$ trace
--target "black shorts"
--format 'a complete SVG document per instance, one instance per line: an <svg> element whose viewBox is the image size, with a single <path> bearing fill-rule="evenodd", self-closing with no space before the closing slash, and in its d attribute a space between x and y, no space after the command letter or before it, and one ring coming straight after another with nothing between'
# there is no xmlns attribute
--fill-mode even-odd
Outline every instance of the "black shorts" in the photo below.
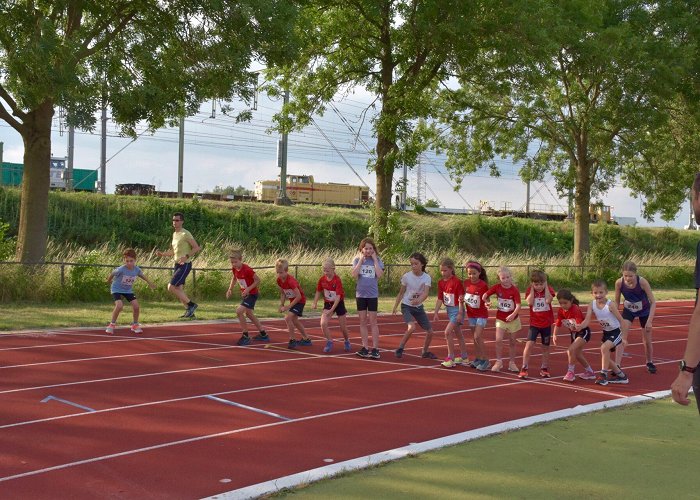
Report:
<svg viewBox="0 0 700 500"><path fill-rule="evenodd" d="M582 338L587 343L590 341L591 337L591 331L587 326L586 328L582 330L577 332L571 331L570 333L571 337L571 341L572 343L578 338Z"/></svg>
<svg viewBox="0 0 700 500"><path fill-rule="evenodd" d="M249 294L244 298L242 300L241 305L249 309L254 310L256 302L258 298L258 294Z"/></svg>
<svg viewBox="0 0 700 500"><path fill-rule="evenodd" d="M613 346L610 352L614 352L616 348L622 341L622 337L620 327L610 331L603 331L602 343L609 341L613 344Z"/></svg>
<svg viewBox="0 0 700 500"><path fill-rule="evenodd" d="M192 262L187 262L184 264L175 263L174 268L174 272L170 282L171 285L176 286L184 285L186 278L190 272L192 268Z"/></svg>
<svg viewBox="0 0 700 500"><path fill-rule="evenodd" d="M365 298L357 297L356 302L357 310L361 311L378 312L378 298L374 297L375 298Z"/></svg>
<svg viewBox="0 0 700 500"><path fill-rule="evenodd" d="M292 313L299 317L303 317L303 311L305 304L306 303L299 303L301 302L297 303L292 307L287 310Z"/></svg>
<svg viewBox="0 0 700 500"><path fill-rule="evenodd" d="M347 310L344 303L344 299L341 299L338 303L334 311L334 312L338 317L347 315ZM324 310L329 310L332 308L333 304L332 302L324 302Z"/></svg>
<svg viewBox="0 0 700 500"><path fill-rule="evenodd" d="M136 298L135 294L131 293L112 293L112 297L114 301L122 300L121 299L121 297L123 297L129 302L130 302L136 299Z"/></svg>
<svg viewBox="0 0 700 500"><path fill-rule="evenodd" d="M551 325L547 327L538 327L530 326L527 340L530 341L536 342L539 335L541 335L542 345L549 346L551 341L552 328Z"/></svg>
<svg viewBox="0 0 700 500"><path fill-rule="evenodd" d="M636 317L639 319L640 326L643 328L645 327L648 319L648 314L644 316L635 316L632 312L625 308L623 308L622 314L622 318L632 323Z"/></svg>

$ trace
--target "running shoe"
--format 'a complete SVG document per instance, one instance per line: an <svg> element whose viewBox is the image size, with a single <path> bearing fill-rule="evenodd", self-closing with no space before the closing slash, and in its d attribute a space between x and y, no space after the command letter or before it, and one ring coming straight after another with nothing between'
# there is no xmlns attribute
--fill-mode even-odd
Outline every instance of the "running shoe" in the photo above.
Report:
<svg viewBox="0 0 700 500"><path fill-rule="evenodd" d="M344 351L346 352L350 352L352 348L351 344L349 340L346 340L344 343Z"/></svg>
<svg viewBox="0 0 700 500"><path fill-rule="evenodd" d="M371 350L370 357L373 359L380 359L380 353L378 349L379 348L374 348Z"/></svg>
<svg viewBox="0 0 700 500"><path fill-rule="evenodd" d="M503 364L501 360L497 360L493 365L491 369L492 372L500 372L503 367Z"/></svg>
<svg viewBox="0 0 700 500"><path fill-rule="evenodd" d="M577 374L578 378L582 379L583 380L594 380L597 378L595 372L591 370L590 371L586 371L582 373Z"/></svg>
<svg viewBox="0 0 700 500"><path fill-rule="evenodd" d="M628 378L624 372L620 372L619 374L613 374L609 380L609 383L616 384L626 384L630 383Z"/></svg>
<svg viewBox="0 0 700 500"><path fill-rule="evenodd" d="M106 333L111 335L114 334L115 328L116 328L116 324L114 323L109 323L105 330Z"/></svg>
<svg viewBox="0 0 700 500"><path fill-rule="evenodd" d="M595 384L604 386L608 384L608 381L606 376L603 372L599 372L596 376Z"/></svg>
<svg viewBox="0 0 700 500"><path fill-rule="evenodd" d="M459 357L455 357L454 360L455 365L465 366L469 366L470 363L469 362L467 358L465 361L465 358Z"/></svg>
<svg viewBox="0 0 700 500"><path fill-rule="evenodd" d="M402 358L403 354L404 348L400 347L395 351L395 354L396 358Z"/></svg>
<svg viewBox="0 0 700 500"><path fill-rule="evenodd" d="M650 374L654 374L657 372L657 368L654 364L653 362L647 362L646 365L647 370Z"/></svg>
<svg viewBox="0 0 700 500"><path fill-rule="evenodd" d="M298 344L298 343L296 340L292 339L293 340L289 340L287 347L288 349L295 350Z"/></svg>
<svg viewBox="0 0 700 500"><path fill-rule="evenodd" d="M198 307L198 304L194 303L191 304L193 305L188 306L186 311L184 315L182 316L185 318L189 318L194 316L195 311Z"/></svg>
<svg viewBox="0 0 700 500"><path fill-rule="evenodd" d="M333 341L331 340L327 340L325 347L323 348L323 352L326 353L330 353L332 349L333 345Z"/></svg>
<svg viewBox="0 0 700 500"><path fill-rule="evenodd" d="M524 367L519 371L518 377L521 379L527 379L528 375L528 369Z"/></svg>
<svg viewBox="0 0 700 500"><path fill-rule="evenodd" d="M550 378L551 376L549 371L547 367L542 367L539 373L541 378Z"/></svg>
<svg viewBox="0 0 700 500"><path fill-rule="evenodd" d="M249 336L247 335L242 335L238 341L237 344L239 346L246 346L251 344L251 340Z"/></svg>
<svg viewBox="0 0 700 500"><path fill-rule="evenodd" d="M566 375L564 376L563 380L567 382L574 382L575 380L575 375L573 371L567 371Z"/></svg>
<svg viewBox="0 0 700 500"><path fill-rule="evenodd" d="M491 367L490 361L487 359L483 359L485 360L481 360L480 365L475 368L479 371L487 371L492 368Z"/></svg>
<svg viewBox="0 0 700 500"><path fill-rule="evenodd" d="M427 352L423 352L421 356L424 359L438 359L438 357L433 353L429 351L425 351Z"/></svg>
<svg viewBox="0 0 700 500"><path fill-rule="evenodd" d="M268 334L266 332L262 331L257 335L253 337L254 342L255 341L262 342L270 342L270 338Z"/></svg>
<svg viewBox="0 0 700 500"><path fill-rule="evenodd" d="M450 358L446 358L441 364L443 367L448 368L452 368L456 366L456 364L454 360Z"/></svg>
<svg viewBox="0 0 700 500"><path fill-rule="evenodd" d="M356 351L356 355L363 358L369 358L370 356L370 354L367 348L366 347L362 347L357 353Z"/></svg>
<svg viewBox="0 0 700 500"><path fill-rule="evenodd" d="M131 332L135 333L136 334L141 334L143 331L141 327L140 323L132 323L131 326Z"/></svg>
<svg viewBox="0 0 700 500"><path fill-rule="evenodd" d="M481 360L477 358L475 359L467 366L470 366L472 368L477 369L480 367L484 360Z"/></svg>
<svg viewBox="0 0 700 500"><path fill-rule="evenodd" d="M508 371L516 373L520 373L518 372L520 371L516 364L512 361L509 364Z"/></svg>
<svg viewBox="0 0 700 500"><path fill-rule="evenodd" d="M302 338L302 339L297 341L297 345L300 346L311 346L312 344L312 340L309 338Z"/></svg>

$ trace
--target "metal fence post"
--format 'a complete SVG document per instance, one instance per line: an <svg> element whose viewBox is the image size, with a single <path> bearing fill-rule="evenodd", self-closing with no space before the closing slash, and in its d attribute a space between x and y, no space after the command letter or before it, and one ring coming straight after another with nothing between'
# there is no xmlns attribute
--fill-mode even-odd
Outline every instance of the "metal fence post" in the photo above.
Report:
<svg viewBox="0 0 700 500"><path fill-rule="evenodd" d="M64 287L65 285L65 264L61 264L60 269L60 278L61 286Z"/></svg>

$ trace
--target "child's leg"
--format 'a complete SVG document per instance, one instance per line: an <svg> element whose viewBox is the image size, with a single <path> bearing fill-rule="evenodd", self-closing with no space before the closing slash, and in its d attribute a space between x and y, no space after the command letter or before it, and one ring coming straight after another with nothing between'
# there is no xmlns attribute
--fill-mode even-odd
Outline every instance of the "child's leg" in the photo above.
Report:
<svg viewBox="0 0 700 500"><path fill-rule="evenodd" d="M525 369L529 366L529 362L531 351L535 342L529 339L526 343L523 354L523 357L522 368Z"/></svg>
<svg viewBox="0 0 700 500"><path fill-rule="evenodd" d="M495 348L496 358L498 362L502 361L503 341L504 336L505 332L502 328L496 328L495 339Z"/></svg>
<svg viewBox="0 0 700 500"><path fill-rule="evenodd" d="M620 344L616 348L615 356L615 360L616 364L621 366L623 356L625 349L628 344L628 340L627 340L630 328L631 328L632 322L623 318L621 326L622 336L622 340Z"/></svg>
<svg viewBox="0 0 700 500"><path fill-rule="evenodd" d="M645 324L642 328L643 340L645 351L646 363L653 363L653 352L652 331L651 324L648 329Z"/></svg>
<svg viewBox="0 0 700 500"><path fill-rule="evenodd" d="M546 368L548 367L550 349L550 345L544 345L543 343L542 348L542 360L541 367Z"/></svg>
<svg viewBox="0 0 700 500"><path fill-rule="evenodd" d="M422 353L425 354L423 353L429 352L429 347L432 340L433 332L432 328L426 330L426 335L425 339Z"/></svg>
<svg viewBox="0 0 700 500"><path fill-rule="evenodd" d="M611 358L611 350L613 346L612 342L606 340L601 346L600 351L601 349L601 367L602 371L608 371L611 362L615 362Z"/></svg>
<svg viewBox="0 0 700 500"><path fill-rule="evenodd" d="M298 316L294 313L290 311L291 317L292 315L292 320L293 324L300 333L303 339L308 339L304 326L300 320L300 317Z"/></svg>
<svg viewBox="0 0 700 500"><path fill-rule="evenodd" d="M454 339L454 324L449 321L445 331L445 336L447 347L447 357L450 359L454 359L455 356L453 343Z"/></svg>
<svg viewBox="0 0 700 500"><path fill-rule="evenodd" d="M238 319L242 329L243 334L247 334L247 328L246 317L248 309L248 308L241 304L237 307L236 312Z"/></svg>
<svg viewBox="0 0 700 500"><path fill-rule="evenodd" d="M476 325L473 329L473 341L476 353L476 357L479 359L484 360L490 359L489 358L486 352L485 342L483 336L484 326L480 325Z"/></svg>
<svg viewBox="0 0 700 500"><path fill-rule="evenodd" d="M133 317L133 323L138 323L139 321L140 310L140 306L137 299L133 299L131 302Z"/></svg>
<svg viewBox="0 0 700 500"><path fill-rule="evenodd" d="M414 332L416 328L416 324L415 321L411 321L411 322L407 324L407 329L399 344L399 348L402 349L406 346L405 345L410 338Z"/></svg>
<svg viewBox="0 0 700 500"><path fill-rule="evenodd" d="M370 323L370 327L372 335L372 342L373 348L378 349L379 347L379 331L377 317L377 311L368 311L368 318Z"/></svg>
<svg viewBox="0 0 700 500"><path fill-rule="evenodd" d="M295 336L294 329L295 328L294 319L292 319L296 316L290 311L288 311L285 316L284 318L288 329L289 337L290 340L295 340Z"/></svg>
<svg viewBox="0 0 700 500"><path fill-rule="evenodd" d="M349 334L347 326L346 315L343 315L338 317L339 324L341 332L344 338L344 340L348 341L349 339ZM326 338L330 338L330 336Z"/></svg>
<svg viewBox="0 0 700 500"><path fill-rule="evenodd" d="M460 357L466 362L468 354L467 351L465 339L462 330L461 326L457 324L454 324L454 334L458 341L460 349Z"/></svg>
<svg viewBox="0 0 700 500"><path fill-rule="evenodd" d="M264 330L260 322L256 316L253 309L250 309L246 308L246 315L251 322L255 325L259 332L263 332Z"/></svg>
<svg viewBox="0 0 700 500"><path fill-rule="evenodd" d="M510 361L511 363L515 363L515 358L517 350L516 343L516 333L518 332L510 332L508 333L509 337L509 351Z"/></svg>
<svg viewBox="0 0 700 500"><path fill-rule="evenodd" d="M363 347L367 349L369 347L368 338L368 310L360 310L358 312L360 333Z"/></svg>
<svg viewBox="0 0 700 500"><path fill-rule="evenodd" d="M116 300L114 303L114 310L113 308L111 319L111 323L116 323L119 315L123 308L123 301L121 300Z"/></svg>
<svg viewBox="0 0 700 500"><path fill-rule="evenodd" d="M330 314L328 314L328 310L324 310L321 316L320 323L321 328L324 335L327 340L331 341L330 327L329 329Z"/></svg>

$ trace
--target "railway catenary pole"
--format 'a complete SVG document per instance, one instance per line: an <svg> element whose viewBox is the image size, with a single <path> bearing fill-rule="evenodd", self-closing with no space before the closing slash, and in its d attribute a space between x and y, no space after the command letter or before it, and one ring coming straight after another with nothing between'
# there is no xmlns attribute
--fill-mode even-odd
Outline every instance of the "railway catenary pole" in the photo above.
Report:
<svg viewBox="0 0 700 500"><path fill-rule="evenodd" d="M184 164L184 138L185 134L184 125L184 115L180 117L179 130L178 160L178 192L177 197L182 199L183 195L183 186Z"/></svg>
<svg viewBox="0 0 700 500"><path fill-rule="evenodd" d="M107 110L106 97L103 96L101 118L101 142L100 165L100 194L106 194L106 168L107 128Z"/></svg>
<svg viewBox="0 0 700 500"><path fill-rule="evenodd" d="M287 194L287 159L288 135L286 131L282 135L280 140L278 143L278 166L280 170L280 189L277 197L275 201L275 205L290 205L292 204ZM285 90L283 101L283 106L289 103L289 91Z"/></svg>
<svg viewBox="0 0 700 500"><path fill-rule="evenodd" d="M68 147L67 168L65 172L65 190L69 192L73 191L74 184L73 181L74 159L74 143L75 129L73 125L69 125L68 136Z"/></svg>

